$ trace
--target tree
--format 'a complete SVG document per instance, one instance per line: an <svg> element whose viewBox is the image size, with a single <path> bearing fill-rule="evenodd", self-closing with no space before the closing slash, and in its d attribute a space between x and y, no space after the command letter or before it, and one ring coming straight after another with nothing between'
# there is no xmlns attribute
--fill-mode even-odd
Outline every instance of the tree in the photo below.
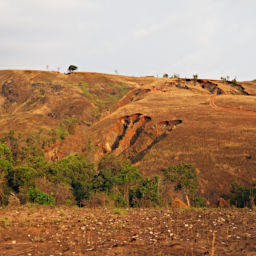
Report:
<svg viewBox="0 0 256 256"><path fill-rule="evenodd" d="M119 172L115 177L115 185L116 183L119 187L124 197L124 199L127 203L128 206L129 204L129 191L132 186L136 184L136 180L138 182L141 178L141 176L136 167L132 165L129 161L124 161L122 164L121 170Z"/></svg>
<svg viewBox="0 0 256 256"><path fill-rule="evenodd" d="M78 67L74 65L70 65L68 68L68 74L70 74L74 71L78 69Z"/></svg>
<svg viewBox="0 0 256 256"><path fill-rule="evenodd" d="M228 82L230 78L229 76L225 76L227 77L222 77L220 78L224 84L225 83Z"/></svg>
<svg viewBox="0 0 256 256"><path fill-rule="evenodd" d="M142 207L155 206L159 204L159 195L158 191L159 187L159 178L160 177L156 176L153 178L146 177L145 179L141 178L137 185L131 188L130 191L129 198L130 202L130 206L135 207Z"/></svg>
<svg viewBox="0 0 256 256"><path fill-rule="evenodd" d="M195 86L198 79L198 74L194 74L193 76L194 86Z"/></svg>
<svg viewBox="0 0 256 256"><path fill-rule="evenodd" d="M182 162L175 166L171 166L165 170L164 169L164 173L166 180L170 181L175 184L175 188L178 189L184 189L184 191L188 206L190 206L189 194L191 198L197 190L198 184L198 180L197 173L195 167L189 164L182 163Z"/></svg>
<svg viewBox="0 0 256 256"><path fill-rule="evenodd" d="M231 185L232 185L230 203L232 205L234 205L239 208L249 207L252 208L255 206L256 202L256 188L253 188L245 187L241 185L235 181L233 181Z"/></svg>
<svg viewBox="0 0 256 256"><path fill-rule="evenodd" d="M63 182L68 184L72 186L74 195L77 201L78 205L81 205L83 200L88 200L93 189L93 179L96 174L95 169L93 164L88 163L87 159L83 155L79 154L70 154L70 155L57 162L53 163L50 167L48 171L48 179L52 182L58 183Z"/></svg>
<svg viewBox="0 0 256 256"><path fill-rule="evenodd" d="M237 85L237 81L235 77L232 81L231 81L233 86L236 86Z"/></svg>
<svg viewBox="0 0 256 256"><path fill-rule="evenodd" d="M8 172L7 179L8 177L8 182L9 186L15 190L17 192L19 192L20 187L27 187L25 188L33 187L34 185L34 179L37 173L36 170L31 167L27 165L22 165L24 166L19 166L14 168Z"/></svg>
<svg viewBox="0 0 256 256"><path fill-rule="evenodd" d="M6 177L8 174L13 168L13 164L12 153L8 147L4 144L0 144L0 203L3 203L5 200L5 191Z"/></svg>

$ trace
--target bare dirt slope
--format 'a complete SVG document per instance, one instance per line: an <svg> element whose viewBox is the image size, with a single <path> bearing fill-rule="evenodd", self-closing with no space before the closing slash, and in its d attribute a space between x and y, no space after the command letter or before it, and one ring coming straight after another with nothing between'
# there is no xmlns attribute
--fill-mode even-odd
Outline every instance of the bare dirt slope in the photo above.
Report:
<svg viewBox="0 0 256 256"><path fill-rule="evenodd" d="M214 80L201 79L194 81L190 79L142 77L130 77L93 73L74 73L70 75L66 75L55 72L31 71L18 71L8 70L0 72L0 116L0 137L5 135L12 129L22 137L35 135L45 152L46 157L52 161L62 158L70 153L79 152L86 154L90 160L96 162L105 154L114 153L122 158L128 158L137 165L143 174L152 175L161 175L162 169L181 161L193 164L197 169L200 182L200 193L212 204L216 204L219 197L229 192L231 183L234 178L247 185L256 184L255 166L256 162L256 116L244 113L255 111L256 82L244 82L235 84ZM240 108L244 111L224 111L228 108ZM216 95L215 101L211 100L211 95ZM216 107L222 105L222 110Z"/></svg>
<svg viewBox="0 0 256 256"><path fill-rule="evenodd" d="M90 256L113 255L185 255L214 255L251 256L255 255L256 247L255 241L256 237L255 210L243 209L206 209L202 210L184 209L131 209L127 210L111 209L61 208L53 207L32 206L28 207L0 209L0 256L35 255L86 255Z"/></svg>

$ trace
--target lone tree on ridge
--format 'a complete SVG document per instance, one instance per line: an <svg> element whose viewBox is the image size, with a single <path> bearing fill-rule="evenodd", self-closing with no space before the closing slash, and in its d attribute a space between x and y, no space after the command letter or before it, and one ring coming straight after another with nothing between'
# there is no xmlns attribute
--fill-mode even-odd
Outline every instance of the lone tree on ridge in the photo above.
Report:
<svg viewBox="0 0 256 256"><path fill-rule="evenodd" d="M78 69L78 67L74 65L70 65L68 68L68 74L70 74L74 71Z"/></svg>

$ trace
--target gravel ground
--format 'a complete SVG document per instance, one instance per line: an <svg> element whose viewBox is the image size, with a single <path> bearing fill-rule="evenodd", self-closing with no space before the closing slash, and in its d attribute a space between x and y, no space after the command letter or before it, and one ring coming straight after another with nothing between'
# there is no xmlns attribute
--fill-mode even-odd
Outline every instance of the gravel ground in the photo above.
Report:
<svg viewBox="0 0 256 256"><path fill-rule="evenodd" d="M66 255L158 255L195 255L256 255L256 210L246 209L100 209L69 207L29 206L0 209L0 256L29 255L45 255L49 256Z"/></svg>

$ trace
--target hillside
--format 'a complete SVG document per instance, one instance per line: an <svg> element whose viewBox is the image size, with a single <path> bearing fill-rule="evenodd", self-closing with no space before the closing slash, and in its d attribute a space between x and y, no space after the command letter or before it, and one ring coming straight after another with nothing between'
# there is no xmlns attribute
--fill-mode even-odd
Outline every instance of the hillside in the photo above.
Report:
<svg viewBox="0 0 256 256"><path fill-rule="evenodd" d="M113 153L124 159L130 159L139 169L143 175L162 175L161 170L182 161L196 166L199 178L201 195L205 197L211 205L216 205L218 198L230 192L230 184L234 178L249 187L256 183L256 151L255 147L256 137L256 82L240 82L236 84L214 80L200 79L195 81L191 79L143 77L130 77L93 73L85 73L79 72L69 75L61 74L56 72L4 70L0 72L0 83L1 89L0 106L0 137L5 137L11 129L24 140L30 136L34 136L49 161L56 161L72 153L79 152L84 154L93 162L97 162L106 154Z"/></svg>

